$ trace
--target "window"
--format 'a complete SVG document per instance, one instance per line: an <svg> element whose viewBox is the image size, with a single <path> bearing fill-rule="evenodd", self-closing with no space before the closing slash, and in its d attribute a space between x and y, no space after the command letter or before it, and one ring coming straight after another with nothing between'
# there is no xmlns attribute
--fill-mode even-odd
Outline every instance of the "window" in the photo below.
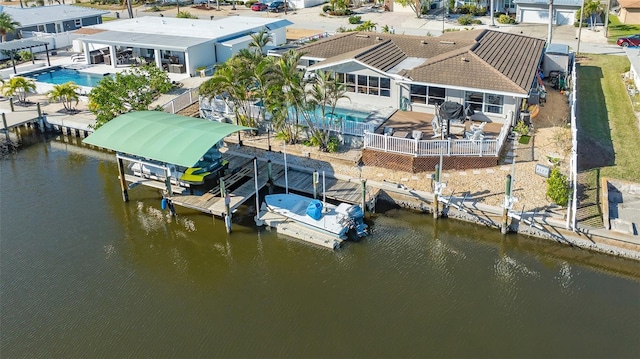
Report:
<svg viewBox="0 0 640 359"><path fill-rule="evenodd" d="M380 78L380 96L386 97L390 97L390 83L391 85L390 79L386 78Z"/></svg>
<svg viewBox="0 0 640 359"><path fill-rule="evenodd" d="M355 92L355 87L356 89L355 82L355 75L353 74L347 74L345 75L346 79L345 86L346 84L346 90L349 92Z"/></svg>
<svg viewBox="0 0 640 359"><path fill-rule="evenodd" d="M426 104L427 92L427 86L419 85L410 85L410 99L411 103L422 104Z"/></svg>
<svg viewBox="0 0 640 359"><path fill-rule="evenodd" d="M375 96L390 97L390 90L391 84L390 79L364 75L359 75L344 73L335 73L335 77L338 82L344 85L347 92L355 92Z"/></svg>
<svg viewBox="0 0 640 359"><path fill-rule="evenodd" d="M503 107L504 97L503 95L487 94L486 95L486 112L500 114L504 113L503 112Z"/></svg>
<svg viewBox="0 0 640 359"><path fill-rule="evenodd" d="M45 25L37 25L37 31L40 32L46 32L46 28Z"/></svg>
<svg viewBox="0 0 640 359"><path fill-rule="evenodd" d="M368 81L368 76L364 75L358 75L357 90L358 93L367 93Z"/></svg>
<svg viewBox="0 0 640 359"><path fill-rule="evenodd" d="M428 104L433 105L438 105L442 104L445 100L445 96L446 90L445 88L435 87L429 87L428 96Z"/></svg>
<svg viewBox="0 0 640 359"><path fill-rule="evenodd" d="M515 7L515 3L514 5L513 0L504 0L503 4L505 9L514 9Z"/></svg>
<svg viewBox="0 0 640 359"><path fill-rule="evenodd" d="M466 92L465 99L465 108L468 107L472 108L474 111L483 112L483 104L484 94L480 92Z"/></svg>
<svg viewBox="0 0 640 359"><path fill-rule="evenodd" d="M77 27L81 27L82 25L81 19L75 19L75 26Z"/></svg>
<svg viewBox="0 0 640 359"><path fill-rule="evenodd" d="M504 96L495 94L476 92L466 92L465 97L465 107L469 106L475 111L493 113L498 114L502 114L503 112Z"/></svg>

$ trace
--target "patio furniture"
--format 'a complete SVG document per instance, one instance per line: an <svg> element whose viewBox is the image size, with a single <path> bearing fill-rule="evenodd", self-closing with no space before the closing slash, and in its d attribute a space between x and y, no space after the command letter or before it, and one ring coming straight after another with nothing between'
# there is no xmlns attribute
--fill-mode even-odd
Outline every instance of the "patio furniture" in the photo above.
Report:
<svg viewBox="0 0 640 359"><path fill-rule="evenodd" d="M432 127L434 132L434 134L431 138L442 137L442 129L440 125L439 119L436 117L434 117L431 122Z"/></svg>
<svg viewBox="0 0 640 359"><path fill-rule="evenodd" d="M450 125L449 132L450 135L462 135L465 133L466 127L465 123L463 122L454 121L450 121Z"/></svg>
<svg viewBox="0 0 640 359"><path fill-rule="evenodd" d="M410 132L406 131L396 131L393 133L393 137L400 138L409 138L410 134Z"/></svg>
<svg viewBox="0 0 640 359"><path fill-rule="evenodd" d="M475 144L479 142L481 143L484 139L484 133L481 131L474 131L468 139L472 141Z"/></svg>
<svg viewBox="0 0 640 359"><path fill-rule="evenodd" d="M388 136L392 136L394 132L394 128L393 127L385 126L384 129L383 134Z"/></svg>
<svg viewBox="0 0 640 359"><path fill-rule="evenodd" d="M470 131L473 132L477 131L478 130L483 130L487 122L481 122L479 125L472 123L470 127Z"/></svg>
<svg viewBox="0 0 640 359"><path fill-rule="evenodd" d="M421 140L423 136L423 135L422 131L418 130L413 130L412 133L412 138L416 140Z"/></svg>

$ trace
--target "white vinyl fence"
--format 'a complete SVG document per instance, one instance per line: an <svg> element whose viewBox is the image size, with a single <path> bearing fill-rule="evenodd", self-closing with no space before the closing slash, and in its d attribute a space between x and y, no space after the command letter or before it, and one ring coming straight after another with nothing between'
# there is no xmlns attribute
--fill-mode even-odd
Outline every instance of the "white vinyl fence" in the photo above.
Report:
<svg viewBox="0 0 640 359"><path fill-rule="evenodd" d="M510 124L507 120L503 126L499 135L496 139L478 141L458 139L436 140L420 140L396 137L368 132L364 134L364 148L374 149L379 151L396 153L420 157L445 155L446 156L498 156L510 128Z"/></svg>
<svg viewBox="0 0 640 359"><path fill-rule="evenodd" d="M170 113L174 114L198 101L198 88L188 89L188 91L182 94L163 105L162 105L164 112Z"/></svg>

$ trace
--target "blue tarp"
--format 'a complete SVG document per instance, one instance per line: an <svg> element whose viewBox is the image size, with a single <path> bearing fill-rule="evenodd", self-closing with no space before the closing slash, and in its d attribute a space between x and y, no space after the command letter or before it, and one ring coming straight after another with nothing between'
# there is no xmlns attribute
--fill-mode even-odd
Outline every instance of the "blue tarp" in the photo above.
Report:
<svg viewBox="0 0 640 359"><path fill-rule="evenodd" d="M306 211L306 214L315 220L319 220L322 216L322 212L323 206L322 202L318 200L312 200L309 204Z"/></svg>

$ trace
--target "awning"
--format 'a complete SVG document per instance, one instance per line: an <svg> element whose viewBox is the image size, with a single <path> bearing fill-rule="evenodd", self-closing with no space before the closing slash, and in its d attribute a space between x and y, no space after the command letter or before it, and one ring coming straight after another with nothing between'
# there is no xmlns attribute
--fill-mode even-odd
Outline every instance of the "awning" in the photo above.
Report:
<svg viewBox="0 0 640 359"><path fill-rule="evenodd" d="M48 42L39 41L27 39L20 40L16 40L0 43L0 50L5 51L13 51L27 49L41 46L48 45Z"/></svg>
<svg viewBox="0 0 640 359"><path fill-rule="evenodd" d="M151 160L188 167L193 166L209 149L227 136L238 131L252 129L247 127L224 123L216 122L157 111L140 111L124 114L110 121L83 140L84 143Z"/></svg>

